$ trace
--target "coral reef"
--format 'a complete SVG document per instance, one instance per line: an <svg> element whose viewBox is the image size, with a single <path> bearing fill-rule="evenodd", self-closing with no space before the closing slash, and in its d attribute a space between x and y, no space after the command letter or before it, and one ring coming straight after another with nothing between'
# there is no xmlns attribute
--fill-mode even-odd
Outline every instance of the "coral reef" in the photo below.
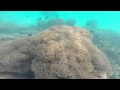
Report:
<svg viewBox="0 0 120 90"><path fill-rule="evenodd" d="M15 40L15 38L9 37L2 37L0 40L0 44L1 44L5 42Z"/></svg>
<svg viewBox="0 0 120 90"><path fill-rule="evenodd" d="M50 27L49 29L42 32L34 39L34 43L39 43L34 46L33 46L35 51L34 51L37 56L32 62L32 69L35 73L36 78L73 78L71 79L78 78L106 78L110 76L112 71L110 65L110 64L106 56L97 48L93 45L92 44L89 38L90 37L90 33L82 29L76 27L60 26ZM87 33L85 36L84 33L81 33L81 31Z"/></svg>
<svg viewBox="0 0 120 90"><path fill-rule="evenodd" d="M91 32L93 33L94 31L98 30L98 21L93 19L89 20L88 20L85 25L85 28Z"/></svg>
<svg viewBox="0 0 120 90"><path fill-rule="evenodd" d="M95 45L102 51L106 54L110 61L112 65L112 67L114 70L113 69L114 73L114 74L112 78L120 78L120 71L119 73L120 69L119 65L120 61L119 62L120 58L120 45L118 43L120 39L120 35L119 34L114 32L111 30L104 30L100 29L102 30L96 30L94 34L93 32L93 37L92 41L94 45Z"/></svg>
<svg viewBox="0 0 120 90"><path fill-rule="evenodd" d="M91 43L92 38L90 33L84 29L78 27L72 26L60 25L56 25L58 26L53 26L39 33L38 35L34 36L30 36L22 39L16 40L11 41L0 44L0 78L24 78L22 79L26 78L47 79L95 79L105 79L111 76L112 74L112 69L109 61L107 57L95 46Z"/></svg>
<svg viewBox="0 0 120 90"><path fill-rule="evenodd" d="M105 29L99 28L97 24L98 22L94 20L91 20L87 21L85 28L89 31L91 32L92 30L92 40L93 44L99 48L102 52L104 52L109 59L111 63L113 71L113 75L109 78L112 79L110 78L115 79L119 79L120 77L120 71L119 73L120 69L120 60L119 62L120 58L120 46L118 42L119 42L120 38L120 34L116 32L113 30L109 29Z"/></svg>
<svg viewBox="0 0 120 90"><path fill-rule="evenodd" d="M10 37L14 37L12 38L17 37L23 37L28 36L28 34L32 33L34 35L39 32L51 27L52 26L59 25L63 25L74 26L76 22L76 20L72 19L70 19L66 21L61 18L55 17L53 18L48 19L50 18L46 19L48 20L43 20L40 18L39 18L37 23L35 24L37 25L22 26L17 25L9 22L6 22L0 21L0 38L7 37L5 36Z"/></svg>
<svg viewBox="0 0 120 90"><path fill-rule="evenodd" d="M49 19L46 21L38 20L37 25L37 29L40 30L44 30L51 27L52 26L59 25L63 25L74 26L76 24L76 20L74 19L69 19L66 21L61 18L51 18L53 19Z"/></svg>

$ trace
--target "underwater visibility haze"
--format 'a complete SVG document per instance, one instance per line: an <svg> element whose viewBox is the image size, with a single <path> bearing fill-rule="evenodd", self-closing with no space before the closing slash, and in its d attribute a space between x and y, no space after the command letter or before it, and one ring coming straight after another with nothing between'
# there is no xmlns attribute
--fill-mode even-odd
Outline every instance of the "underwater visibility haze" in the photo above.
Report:
<svg viewBox="0 0 120 90"><path fill-rule="evenodd" d="M0 11L0 79L39 79L120 79L120 11Z"/></svg>

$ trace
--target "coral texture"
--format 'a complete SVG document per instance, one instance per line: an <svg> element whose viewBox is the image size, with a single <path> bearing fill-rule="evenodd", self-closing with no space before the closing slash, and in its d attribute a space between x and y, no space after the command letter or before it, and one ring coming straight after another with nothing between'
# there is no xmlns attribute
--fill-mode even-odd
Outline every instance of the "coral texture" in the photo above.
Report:
<svg viewBox="0 0 120 90"><path fill-rule="evenodd" d="M91 78L98 79L105 79L112 75L112 69L109 61L107 57L96 47L92 44L91 40L92 38L90 33L83 29L78 27L72 26L61 25L57 25L49 28L39 33L38 35L34 36L30 36L26 38L11 41L0 44L0 78L19 78L17 79L26 78L47 79L93 79Z"/></svg>
<svg viewBox="0 0 120 90"><path fill-rule="evenodd" d="M15 40L11 41L12 40L3 43L1 44L0 45L0 78L20 78L29 77L28 73L32 72L31 71L31 61L29 61L33 59L32 58L30 54L29 53L30 40L28 38L24 38L24 39Z"/></svg>
<svg viewBox="0 0 120 90"><path fill-rule="evenodd" d="M34 55L36 55L36 56L32 61L32 69L35 74L35 77L38 78L50 78L75 79L79 79L98 78L106 78L112 75L112 71L111 66L108 59L98 48L93 45L91 41L91 37L90 33L85 30L78 27L70 26L72 27L68 26L62 25L64 26L54 26L42 32L35 37L33 41L34 43L32 47L34 51Z"/></svg>

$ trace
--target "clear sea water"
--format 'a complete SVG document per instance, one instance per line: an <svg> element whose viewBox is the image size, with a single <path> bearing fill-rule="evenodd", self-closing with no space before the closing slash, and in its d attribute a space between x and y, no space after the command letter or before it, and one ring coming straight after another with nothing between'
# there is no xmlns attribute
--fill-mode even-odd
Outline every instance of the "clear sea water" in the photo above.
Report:
<svg viewBox="0 0 120 90"><path fill-rule="evenodd" d="M36 26L39 18L41 18L43 22L49 19L53 19L57 17L61 18L65 21L67 21L69 19L75 19L76 21L75 26L84 27L86 27L86 24L88 20L95 20L99 23L96 24L98 25L94 31L94 28L91 32L91 30L89 30L93 35L93 43L101 50L107 55L110 60L110 61L112 64L114 72L114 76L111 78L120 78L120 11L0 11L0 23L3 23L3 24L0 24L0 27L3 27L2 25L5 23L2 22L5 22L17 25L24 27L29 26ZM0 38L5 37L11 36L10 37L14 36L16 37L17 35L20 36L19 33L13 34L13 31L12 33L8 33L12 31L7 30L4 34L2 30L0 30ZM35 32L30 30L26 31L31 34ZM3 28L7 27L8 23L7 25L5 24ZM100 42L97 41L101 40L100 41ZM97 31L98 28L99 30ZM100 45L102 44L103 46ZM22 33L22 30L21 31Z"/></svg>
<svg viewBox="0 0 120 90"><path fill-rule="evenodd" d="M99 27L104 28L115 29L113 30L119 32L120 30L120 11L56 11L59 16L60 17L64 19L65 20L71 18L76 19L77 21L76 25L77 24L79 26L84 26L87 20L95 19L96 20L99 22ZM40 17L45 17L45 14L41 13L41 11L0 11L0 20L7 21L21 25L37 24L36 23L37 19ZM53 12L54 12L53 10L51 13L50 11L50 15L51 19L52 17L54 18ZM25 17L27 16L28 18Z"/></svg>

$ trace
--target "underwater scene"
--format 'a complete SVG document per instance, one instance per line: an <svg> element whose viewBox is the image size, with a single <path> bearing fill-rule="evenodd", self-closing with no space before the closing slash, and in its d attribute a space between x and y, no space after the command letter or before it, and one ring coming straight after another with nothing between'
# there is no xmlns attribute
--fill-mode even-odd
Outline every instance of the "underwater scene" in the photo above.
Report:
<svg viewBox="0 0 120 90"><path fill-rule="evenodd" d="M0 11L0 79L120 79L120 11Z"/></svg>

